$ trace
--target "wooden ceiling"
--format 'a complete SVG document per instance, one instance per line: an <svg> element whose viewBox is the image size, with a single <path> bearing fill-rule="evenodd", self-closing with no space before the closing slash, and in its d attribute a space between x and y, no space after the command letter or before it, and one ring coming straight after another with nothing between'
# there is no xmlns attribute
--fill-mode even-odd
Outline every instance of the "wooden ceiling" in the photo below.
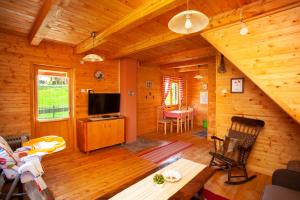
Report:
<svg viewBox="0 0 300 200"><path fill-rule="evenodd" d="M212 53L210 44L198 34L195 34L186 36L173 33L168 29L167 24L171 17L180 12L186 9L186 0L86 0L5 0L0 2L0 30L16 34L21 34L27 36L31 45L37 45L42 41L51 41L65 43L74 46L75 53L85 53L92 49L107 58L131 57L146 62L156 59L158 63L169 55L173 55L172 62L179 62L190 59L182 55L178 60L174 59L180 53L187 52L193 54L192 59L197 59L204 56L210 57ZM252 3L257 0L190 0L190 9L199 10L215 21L211 21L212 26L216 26L217 23L225 24L217 18L213 19L222 13L231 11ZM97 38L96 47L91 49L92 43L90 37L92 31L97 31ZM195 52L203 52L204 55L195 56ZM235 12L233 21L238 19Z"/></svg>

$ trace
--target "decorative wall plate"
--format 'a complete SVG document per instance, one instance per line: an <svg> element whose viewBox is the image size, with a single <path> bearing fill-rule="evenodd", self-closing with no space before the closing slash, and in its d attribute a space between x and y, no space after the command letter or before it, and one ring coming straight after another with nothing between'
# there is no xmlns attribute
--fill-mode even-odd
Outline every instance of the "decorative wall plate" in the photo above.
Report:
<svg viewBox="0 0 300 200"><path fill-rule="evenodd" d="M101 71L96 71L94 75L95 79L98 80L103 80L104 78L104 73Z"/></svg>

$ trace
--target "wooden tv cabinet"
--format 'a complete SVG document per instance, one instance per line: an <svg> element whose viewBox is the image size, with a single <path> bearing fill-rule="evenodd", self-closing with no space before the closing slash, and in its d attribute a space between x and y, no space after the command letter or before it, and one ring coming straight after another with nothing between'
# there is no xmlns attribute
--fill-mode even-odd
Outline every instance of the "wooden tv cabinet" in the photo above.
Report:
<svg viewBox="0 0 300 200"><path fill-rule="evenodd" d="M95 120L90 120L89 118L81 119L77 120L77 145L79 149L84 152L87 152L101 148L123 143L124 143L125 139L124 135L124 117L118 117L116 118L111 118Z"/></svg>

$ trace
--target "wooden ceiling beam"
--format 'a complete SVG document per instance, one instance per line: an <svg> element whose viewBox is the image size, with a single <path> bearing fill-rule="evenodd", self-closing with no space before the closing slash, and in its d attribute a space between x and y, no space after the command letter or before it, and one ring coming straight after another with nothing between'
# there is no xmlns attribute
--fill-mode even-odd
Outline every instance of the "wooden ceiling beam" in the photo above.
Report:
<svg viewBox="0 0 300 200"><path fill-rule="evenodd" d="M156 58L150 60L146 60L142 62L144 65L161 64L159 65L165 64L185 61L192 60L215 55L216 51L212 46L207 46L209 47L205 47L183 51L168 55L166 55Z"/></svg>
<svg viewBox="0 0 300 200"><path fill-rule="evenodd" d="M28 37L30 44L36 46L40 44L40 43L44 38L47 34L50 28L49 23L56 19L63 6L67 6L69 4L69 0L45 0L44 4L42 6L36 19L30 32Z"/></svg>
<svg viewBox="0 0 300 200"><path fill-rule="evenodd" d="M177 34L172 32L168 32L157 36L151 37L146 40L135 43L126 47L120 49L117 53L112 56L112 58L119 58L124 57L131 54L146 50L163 45L183 38L195 36L195 34L191 34L187 36L185 35Z"/></svg>
<svg viewBox="0 0 300 200"><path fill-rule="evenodd" d="M192 65L187 67L181 68L178 69L179 74L180 73L189 72L194 72L202 70L202 69L200 68L207 67L207 64L205 64L200 66L196 65Z"/></svg>
<svg viewBox="0 0 300 200"><path fill-rule="evenodd" d="M219 14L211 18L210 17L210 22L208 27L201 32L204 32L214 28L221 27L235 23L240 21L240 13L243 9L243 18L245 19L249 18L260 17L264 15L284 9L288 9L299 5L299 0L284 0L286 1L278 0L270 0L268 1L257 1L253 3L245 5L243 7ZM171 33L165 33L148 39L144 41L141 41L136 43L120 49L116 54L111 57L116 58L124 57L128 55L149 49L171 42L184 38L188 37L196 34L187 35L183 35L169 32Z"/></svg>
<svg viewBox="0 0 300 200"><path fill-rule="evenodd" d="M103 31L95 37L94 46L96 47L102 44L106 41L108 37L115 33L128 30L146 22L147 21L181 5L185 3L185 0L148 0L147 1L124 17ZM88 38L76 46L76 53L82 53L92 49L93 47L93 38Z"/></svg>
<svg viewBox="0 0 300 200"><path fill-rule="evenodd" d="M161 68L176 68L174 69L178 68L182 68L198 65L205 65L215 62L215 57L213 56L209 57L208 57L192 60L187 61L172 63L170 64L160 65Z"/></svg>

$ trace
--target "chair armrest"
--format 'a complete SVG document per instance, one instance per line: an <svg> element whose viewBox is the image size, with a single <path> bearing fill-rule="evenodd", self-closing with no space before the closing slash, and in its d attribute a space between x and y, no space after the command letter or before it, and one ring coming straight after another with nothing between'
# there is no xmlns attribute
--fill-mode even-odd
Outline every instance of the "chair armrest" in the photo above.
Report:
<svg viewBox="0 0 300 200"><path fill-rule="evenodd" d="M213 139L214 147L214 151L216 152L221 148L222 148L224 141L224 139L222 139L216 136L211 136L212 141Z"/></svg>
<svg viewBox="0 0 300 200"><path fill-rule="evenodd" d="M277 169L279 170L275 170L272 176L272 184L275 185L286 187L290 189L294 189L295 190L300 191L300 173L295 171L293 171L286 169Z"/></svg>
<svg viewBox="0 0 300 200"><path fill-rule="evenodd" d="M216 140L223 141L225 140L216 136L211 136L211 139Z"/></svg>

